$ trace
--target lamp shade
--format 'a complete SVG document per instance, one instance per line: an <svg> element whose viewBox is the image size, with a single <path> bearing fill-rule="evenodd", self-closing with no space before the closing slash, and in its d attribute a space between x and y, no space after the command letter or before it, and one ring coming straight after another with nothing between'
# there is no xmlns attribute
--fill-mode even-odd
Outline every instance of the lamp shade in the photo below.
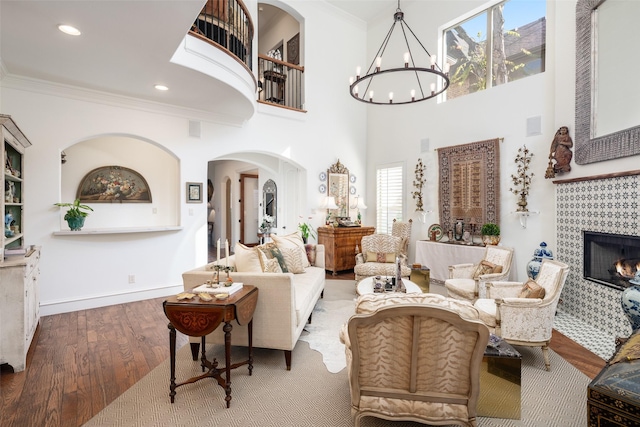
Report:
<svg viewBox="0 0 640 427"><path fill-rule="evenodd" d="M367 207L364 203L363 198L358 195L355 199L357 200L356 201L351 207L351 209L358 209L362 210L363 209L367 209Z"/></svg>
<svg viewBox="0 0 640 427"><path fill-rule="evenodd" d="M337 209L339 208L336 203L335 201L335 197L331 196L330 196L326 198L326 208L329 209Z"/></svg>
<svg viewBox="0 0 640 427"><path fill-rule="evenodd" d="M337 209L339 208L335 202L335 197L331 196L328 196L324 198L322 203L320 207L322 209Z"/></svg>
<svg viewBox="0 0 640 427"><path fill-rule="evenodd" d="M208 216L208 222L210 223L214 223L215 221L216 213L215 209L211 209L211 210Z"/></svg>

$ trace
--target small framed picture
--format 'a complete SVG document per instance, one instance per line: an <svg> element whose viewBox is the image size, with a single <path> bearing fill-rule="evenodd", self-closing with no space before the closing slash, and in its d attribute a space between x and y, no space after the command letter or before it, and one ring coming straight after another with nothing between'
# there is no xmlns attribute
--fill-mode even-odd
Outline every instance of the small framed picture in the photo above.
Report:
<svg viewBox="0 0 640 427"><path fill-rule="evenodd" d="M187 182L186 185L186 192L187 196L186 201L188 203L202 203L203 199L202 194L203 183Z"/></svg>

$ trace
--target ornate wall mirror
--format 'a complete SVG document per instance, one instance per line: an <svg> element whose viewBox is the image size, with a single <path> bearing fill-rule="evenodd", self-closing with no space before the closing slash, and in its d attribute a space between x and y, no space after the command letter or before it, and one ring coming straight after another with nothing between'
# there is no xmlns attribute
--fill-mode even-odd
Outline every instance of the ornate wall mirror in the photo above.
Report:
<svg viewBox="0 0 640 427"><path fill-rule="evenodd" d="M575 159L577 164L585 164L640 154L640 105L637 101L640 96L640 88L637 84L635 76L637 65L637 56L629 52L629 48L638 45L640 38L635 22L640 14L640 2L621 0L578 0L576 7L576 108L575 131Z"/></svg>
<svg viewBox="0 0 640 427"><path fill-rule="evenodd" d="M334 197L338 209L332 210L331 212L334 217L349 217L349 170L338 160L335 164L331 165L328 171L328 182L327 191L329 197Z"/></svg>
<svg viewBox="0 0 640 427"><path fill-rule="evenodd" d="M277 228L277 186L273 180L269 179L264 183L263 188L263 215L268 215L273 217L273 222L272 226Z"/></svg>

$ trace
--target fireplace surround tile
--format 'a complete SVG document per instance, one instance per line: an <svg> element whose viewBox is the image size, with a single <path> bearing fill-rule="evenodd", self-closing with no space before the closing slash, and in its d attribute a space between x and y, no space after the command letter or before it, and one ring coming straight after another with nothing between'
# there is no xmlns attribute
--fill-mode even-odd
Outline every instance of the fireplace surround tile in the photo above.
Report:
<svg viewBox="0 0 640 427"><path fill-rule="evenodd" d="M583 279L583 248L582 230L599 232L640 236L638 201L640 197L640 175L631 175L561 182L556 182L556 209L557 259L568 264L571 268L562 295L562 304L558 308L573 317L601 331L606 337L627 336L631 333L630 325L621 308L620 299L621 291Z"/></svg>

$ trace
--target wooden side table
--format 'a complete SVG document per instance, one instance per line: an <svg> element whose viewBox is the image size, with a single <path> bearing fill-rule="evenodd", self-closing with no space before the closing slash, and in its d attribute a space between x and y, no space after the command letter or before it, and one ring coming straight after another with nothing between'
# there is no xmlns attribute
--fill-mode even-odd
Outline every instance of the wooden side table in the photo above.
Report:
<svg viewBox="0 0 640 427"><path fill-rule="evenodd" d="M204 378L215 378L220 386L224 388L226 394L225 398L227 409L230 405L231 397L231 370L247 364L250 376L253 368L252 343L252 319L257 302L258 290L255 286L244 285L242 289L223 300L202 301L197 296L190 300L179 301L175 296L168 299L163 302L164 311L170 322L168 326L170 333L170 399L173 404L177 387L187 384L191 384ZM176 330L193 337L201 337L202 341L201 361L203 370L208 369L203 375L193 377L181 383L176 383L175 370L176 354ZM231 364L231 333L233 320L237 321L239 325L248 324L248 359ZM209 361L206 357L205 343L206 335L214 331L224 321L223 330L225 334L225 367L219 367L216 359ZM224 379L221 373L225 373Z"/></svg>

